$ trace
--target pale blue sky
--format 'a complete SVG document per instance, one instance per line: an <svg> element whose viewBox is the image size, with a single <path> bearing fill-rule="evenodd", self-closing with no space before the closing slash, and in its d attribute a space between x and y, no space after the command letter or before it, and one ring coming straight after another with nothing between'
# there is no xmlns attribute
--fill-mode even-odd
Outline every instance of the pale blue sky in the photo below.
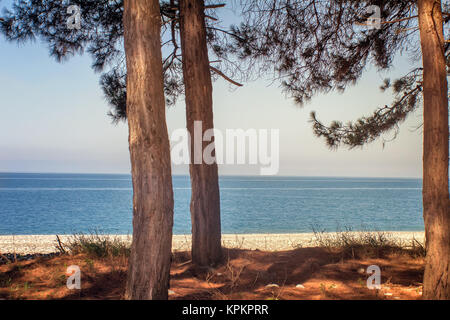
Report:
<svg viewBox="0 0 450 320"><path fill-rule="evenodd" d="M14 43L8 43L0 35L0 102L1 106L0 129L0 172L11 172L130 173L130 167L127 140L128 133L126 124L112 125L107 113L108 107L98 83L99 75L90 70L91 60L89 56L76 57L60 65L49 57L46 45L39 42L19 46ZM397 139L383 147L381 142L376 142L362 149L330 151L322 141L313 136L311 126L308 122L310 111L316 110L320 119L327 123L332 120L353 120L364 114L370 114L375 107L389 104L392 99L391 93L381 93L378 87L386 76L400 76L410 69L410 60L406 57L398 57L390 74L379 74L371 70L356 85L345 92L318 96L301 109L284 95L277 84L269 86L269 81L262 80L246 84L241 88L230 91L228 83L222 80L214 82L214 112L216 128L224 130L230 128L280 129L280 175L317 176L408 177L421 177L422 142L421 131L412 130L421 122L420 110L405 122ZM167 109L167 120L170 132L176 129L185 127L185 110L183 98L177 105ZM220 174L258 174L259 166L220 166ZM186 168L176 167L174 173L187 173Z"/></svg>

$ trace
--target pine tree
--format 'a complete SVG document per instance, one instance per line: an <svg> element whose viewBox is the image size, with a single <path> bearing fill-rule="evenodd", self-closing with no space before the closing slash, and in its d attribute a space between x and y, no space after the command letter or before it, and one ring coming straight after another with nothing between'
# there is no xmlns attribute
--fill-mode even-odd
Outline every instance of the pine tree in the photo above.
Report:
<svg viewBox="0 0 450 320"><path fill-rule="evenodd" d="M448 139L449 135L448 118L448 91L445 66L450 67L450 45L444 40L443 25L450 22L447 3L443 15L441 2L436 0L380 0L366 1L352 0L308 1L270 0L265 1L249 1L246 12L246 22L232 30L236 35L233 49L247 65L248 69L274 67L276 77L282 79L282 86L299 104L303 104L316 95L334 90L344 91L347 87L356 83L362 76L367 65L373 64L380 70L388 70L396 54L408 51L422 57L422 66L414 68L406 75L392 83L387 79L381 89L392 88L395 95L392 105L377 108L372 115L344 125L336 120L329 126L323 125L312 112L313 132L319 137L323 137L331 148L336 148L343 145L352 148L362 146L381 137L383 133L398 129L401 122L423 102L424 126L423 198L427 254L424 281L424 299L450 299L450 212L448 176ZM380 8L380 16L376 23L367 24L373 13L367 9ZM419 32L421 41L416 40Z"/></svg>
<svg viewBox="0 0 450 320"><path fill-rule="evenodd" d="M173 210L174 204L172 184L169 138L165 118L165 109L163 75L160 37L160 16L158 0L124 0L124 42L126 55L127 77L127 96L126 100L129 131L129 142L132 170L133 192L133 237L125 297L127 299L168 299L172 245Z"/></svg>
<svg viewBox="0 0 450 320"><path fill-rule="evenodd" d="M185 90L187 128L191 136L194 137L194 125L197 120L202 122L202 137L207 130L214 129L213 120L213 110L212 87L206 33L204 0L180 0L180 32ZM207 266L219 264L222 259L220 210L220 200L217 163L207 164L203 160L201 164L195 163L196 157L195 143L191 143L190 149L191 159L190 169L191 183L192 256L193 263L200 266ZM201 154L196 156L203 157L203 151L207 145L214 142L213 137L211 142L202 142Z"/></svg>

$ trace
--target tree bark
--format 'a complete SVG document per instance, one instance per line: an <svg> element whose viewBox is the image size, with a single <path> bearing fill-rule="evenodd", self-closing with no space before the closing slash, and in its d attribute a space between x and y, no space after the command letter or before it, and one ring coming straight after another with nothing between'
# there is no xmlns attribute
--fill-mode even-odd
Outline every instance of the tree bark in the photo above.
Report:
<svg viewBox="0 0 450 320"><path fill-rule="evenodd" d="M125 0L123 20L124 24L124 38L127 68L127 114L129 129L129 144L132 170L133 192L133 237L125 298L142 300L151 299L168 299L168 294L171 258L173 215L173 195L171 173L170 148L166 123L161 46L160 39L161 20L159 0Z"/></svg>
<svg viewBox="0 0 450 320"><path fill-rule="evenodd" d="M204 0L180 0L180 32L182 52L186 107L187 128L191 136L190 151L191 162L190 166L191 186L192 254L193 263L200 266L210 266L220 263L222 259L220 210L220 201L217 163L207 164L201 160L201 164L195 164L196 160L207 145L215 141L203 142L202 138L205 131L214 128L213 119L212 84L209 63L206 35ZM194 137L194 121L202 121L201 137ZM202 140L201 151L195 148L194 139Z"/></svg>
<svg viewBox="0 0 450 320"><path fill-rule="evenodd" d="M424 299L450 299L450 212L449 187L448 182L449 176L448 169L449 147L448 99L447 95L448 91L446 73L444 50L443 22L440 1L432 0L418 0L420 34L423 60L424 135L423 174L423 204L427 252L424 279L424 286L423 295Z"/></svg>

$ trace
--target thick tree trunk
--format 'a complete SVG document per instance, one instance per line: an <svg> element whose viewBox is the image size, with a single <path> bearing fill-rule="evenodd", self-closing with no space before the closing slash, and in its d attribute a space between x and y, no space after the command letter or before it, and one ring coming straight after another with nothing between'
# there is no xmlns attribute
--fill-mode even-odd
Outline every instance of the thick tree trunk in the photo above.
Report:
<svg viewBox="0 0 450 320"><path fill-rule="evenodd" d="M204 4L204 0L180 0L180 30L183 64L183 71L185 88L187 127L192 139L190 148L191 158L190 171L192 192L191 201L192 241L192 260L194 264L201 266L208 266L218 264L222 258L221 237L220 204L217 163L207 164L201 160L201 164L196 164L204 149L211 142L202 142L201 148L195 148L195 139L202 139L204 131L214 128L213 121L212 84L207 49ZM202 121L202 137L194 137L194 121Z"/></svg>
<svg viewBox="0 0 450 320"><path fill-rule="evenodd" d="M125 299L167 299L170 273L173 215L173 195L171 175L170 150L165 114L165 102L164 97L162 59L160 37L161 20L159 0L124 0L124 37L127 67L127 114L129 129L129 144L132 170L133 192L133 236Z"/></svg>
<svg viewBox="0 0 450 320"><path fill-rule="evenodd" d="M450 299L450 207L448 178L449 136L447 84L444 51L443 23L440 1L432 0L418 0L419 20L424 72L423 71L424 123L423 188L423 202L427 252L424 279L424 288L423 295L425 299Z"/></svg>

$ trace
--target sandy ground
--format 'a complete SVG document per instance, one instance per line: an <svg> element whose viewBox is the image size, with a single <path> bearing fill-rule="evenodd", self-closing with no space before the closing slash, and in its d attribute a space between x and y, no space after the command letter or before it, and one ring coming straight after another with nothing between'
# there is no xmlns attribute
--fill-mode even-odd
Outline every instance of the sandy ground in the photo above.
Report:
<svg viewBox="0 0 450 320"><path fill-rule="evenodd" d="M298 248L315 247L315 237L313 233L297 233L295 234L226 234L222 235L223 246L227 248L233 248L249 250L276 251L290 250ZM7 235L5 236L0 236L0 253L12 253L23 254L46 253L57 252L56 245L56 235ZM424 242L424 232L395 232L385 231L389 236L408 243L413 239ZM173 251L190 251L191 235L173 235ZM131 236L127 235L111 235L108 237L117 237L125 241L131 241ZM60 239L63 243L70 240L70 236L61 235Z"/></svg>
<svg viewBox="0 0 450 320"><path fill-rule="evenodd" d="M408 251L369 251L363 248L350 252L319 247L311 248L305 247L286 251L270 252L254 250L232 249L224 249L224 262L214 268L199 268L192 264L189 252L175 252L171 263L169 299L188 300L306 300L332 299L340 300L367 299L390 300L416 300L422 298L422 283L424 268L424 258ZM123 299L128 267L128 259L124 256L100 258L83 254L46 257L0 265L0 300L5 299ZM370 265L378 265L381 270L381 288L372 291L366 286L369 275L366 271ZM69 274L67 267L77 265L81 271L81 290L69 290L66 286Z"/></svg>

